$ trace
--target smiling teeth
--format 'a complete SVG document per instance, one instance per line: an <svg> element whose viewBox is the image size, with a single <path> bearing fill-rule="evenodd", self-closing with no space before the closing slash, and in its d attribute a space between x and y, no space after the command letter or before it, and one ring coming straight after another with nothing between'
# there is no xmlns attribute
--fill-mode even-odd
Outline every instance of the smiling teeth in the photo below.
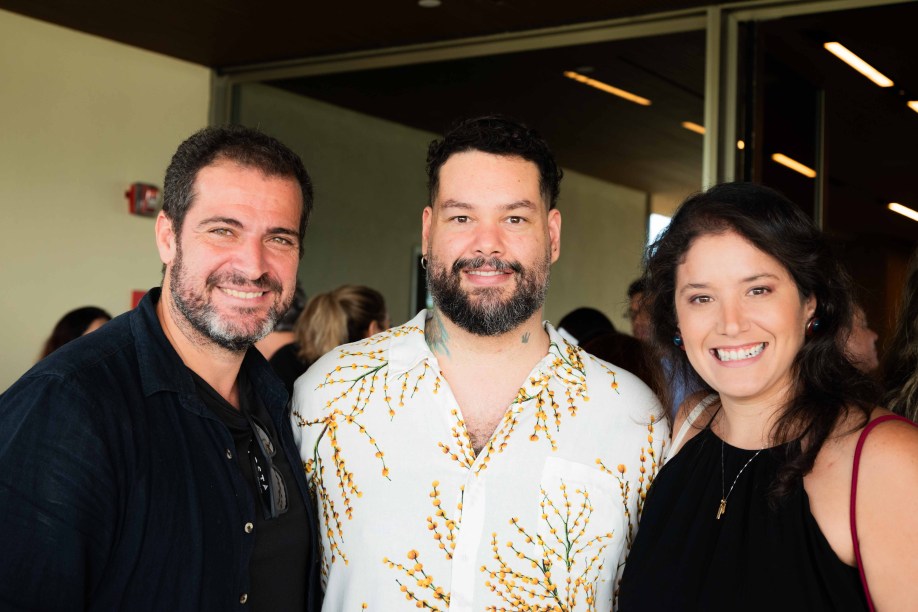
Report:
<svg viewBox="0 0 918 612"><path fill-rule="evenodd" d="M504 274L504 272L498 271L479 271L470 271L467 273L471 275L486 276L495 276Z"/></svg>
<svg viewBox="0 0 918 612"><path fill-rule="evenodd" d="M742 350L731 350L715 349L718 359L725 362L747 359L754 357L761 353L765 347L765 343L761 343L748 349Z"/></svg>
<svg viewBox="0 0 918 612"><path fill-rule="evenodd" d="M221 288L222 291L228 295L233 297L245 299L253 299L262 296L265 292L244 292L225 288Z"/></svg>

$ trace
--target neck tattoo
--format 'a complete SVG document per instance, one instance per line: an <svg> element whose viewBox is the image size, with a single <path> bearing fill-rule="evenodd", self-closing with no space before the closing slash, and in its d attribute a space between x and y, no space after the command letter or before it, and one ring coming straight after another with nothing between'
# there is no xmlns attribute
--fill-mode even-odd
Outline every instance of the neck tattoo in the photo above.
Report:
<svg viewBox="0 0 918 612"><path fill-rule="evenodd" d="M425 338L428 345L432 352L436 354L442 354L449 357L450 353L448 347L448 333L442 321L441 316L438 310L434 309L432 317L428 319L425 324Z"/></svg>
<svg viewBox="0 0 918 612"><path fill-rule="evenodd" d="M525 332L522 336L521 340L523 344L527 344L529 342L530 338L530 332Z"/></svg>
<svg viewBox="0 0 918 612"><path fill-rule="evenodd" d="M719 520L723 514L725 514L728 499L738 481L740 476L753 460L761 453L763 449L758 450L742 467L737 474L729 490L725 494L724 463L724 448L725 444L722 439L721 458L722 486L722 498L719 504L718 510L716 515L716 519Z"/></svg>

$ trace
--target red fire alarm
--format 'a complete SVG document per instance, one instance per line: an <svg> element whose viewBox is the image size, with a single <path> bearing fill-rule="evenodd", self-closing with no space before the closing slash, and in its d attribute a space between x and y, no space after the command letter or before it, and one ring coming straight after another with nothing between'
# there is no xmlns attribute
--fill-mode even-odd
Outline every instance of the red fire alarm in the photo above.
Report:
<svg viewBox="0 0 918 612"><path fill-rule="evenodd" d="M128 200L130 213L142 216L155 216L161 208L161 204L160 189L155 185L137 182L139 183L132 183L129 188L125 193Z"/></svg>

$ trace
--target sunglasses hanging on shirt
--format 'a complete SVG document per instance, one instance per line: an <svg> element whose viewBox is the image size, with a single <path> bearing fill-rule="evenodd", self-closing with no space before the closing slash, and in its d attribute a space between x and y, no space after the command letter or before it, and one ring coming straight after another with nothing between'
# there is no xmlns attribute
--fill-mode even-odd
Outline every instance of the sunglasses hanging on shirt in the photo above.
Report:
<svg viewBox="0 0 918 612"><path fill-rule="evenodd" d="M288 500L286 484L281 474L273 464L272 458L276 455L275 445L269 434L267 429L258 419L251 415L247 415L248 420L254 434L250 443L248 451L252 464L253 473L259 492L264 518L269 520L277 517L288 510Z"/></svg>

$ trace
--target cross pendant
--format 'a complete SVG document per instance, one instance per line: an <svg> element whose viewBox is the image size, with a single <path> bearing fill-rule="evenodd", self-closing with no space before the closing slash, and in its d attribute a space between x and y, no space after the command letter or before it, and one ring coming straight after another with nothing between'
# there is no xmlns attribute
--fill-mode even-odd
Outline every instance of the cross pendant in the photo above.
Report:
<svg viewBox="0 0 918 612"><path fill-rule="evenodd" d="M725 512L726 508L726 500L722 499L720 502L718 510L716 516L716 518L718 521Z"/></svg>

